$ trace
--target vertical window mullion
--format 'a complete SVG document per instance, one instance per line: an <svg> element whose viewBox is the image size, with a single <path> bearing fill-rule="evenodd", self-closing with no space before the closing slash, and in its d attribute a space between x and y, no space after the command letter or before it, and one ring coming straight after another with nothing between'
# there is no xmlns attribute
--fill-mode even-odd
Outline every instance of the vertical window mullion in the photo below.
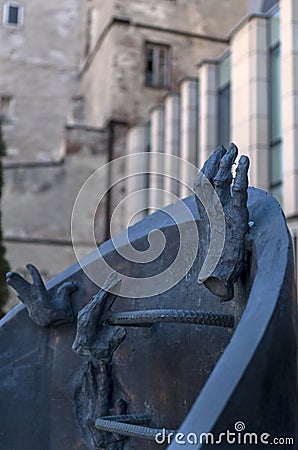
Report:
<svg viewBox="0 0 298 450"><path fill-rule="evenodd" d="M274 196L282 203L282 188L283 184L282 167L282 136L281 113L281 61L280 48L279 25L279 11L277 11L269 18L269 27L268 31L269 41L269 109L270 113L269 120L269 142L270 146L269 153L269 191Z"/></svg>
<svg viewBox="0 0 298 450"><path fill-rule="evenodd" d="M218 64L218 88L217 92L218 98L218 144L221 145L228 146L230 142L230 77L230 56L228 53Z"/></svg>
<svg viewBox="0 0 298 450"><path fill-rule="evenodd" d="M165 86L168 86L170 83L170 50L168 50L165 54L165 65L164 82Z"/></svg>
<svg viewBox="0 0 298 450"><path fill-rule="evenodd" d="M153 52L153 85L158 86L159 80L159 49L156 47L154 47Z"/></svg>
<svg viewBox="0 0 298 450"><path fill-rule="evenodd" d="M295 265L296 279L296 285L298 288L298 269L297 260L298 246L297 233L296 230L293 236L293 240L294 254Z"/></svg>

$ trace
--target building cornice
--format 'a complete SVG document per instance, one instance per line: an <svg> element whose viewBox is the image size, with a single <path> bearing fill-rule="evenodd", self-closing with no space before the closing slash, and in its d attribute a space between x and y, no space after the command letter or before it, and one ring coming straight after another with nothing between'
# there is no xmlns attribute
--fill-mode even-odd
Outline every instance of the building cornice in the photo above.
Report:
<svg viewBox="0 0 298 450"><path fill-rule="evenodd" d="M178 84L180 87L183 83L187 82L191 82L198 83L198 77L190 76L186 76L178 80Z"/></svg>
<svg viewBox="0 0 298 450"><path fill-rule="evenodd" d="M107 36L114 25L119 24L130 25L130 19L125 17L119 16L115 16L107 23L102 32L98 37L94 46L86 58L83 62L82 66L80 69L78 75L80 79L89 68L106 37Z"/></svg>
<svg viewBox="0 0 298 450"><path fill-rule="evenodd" d="M157 103L159 104L154 104L154 105L148 108L148 112L149 114L153 113L153 112L158 110L160 111L164 111L165 108L163 103Z"/></svg>
<svg viewBox="0 0 298 450"><path fill-rule="evenodd" d="M130 26L141 29L155 31L160 33L171 34L178 36L195 39L202 40L215 43L225 44L229 44L229 40L227 38L223 38L214 36L197 33L158 26L144 23L140 22L133 22L130 18L121 16L113 16L104 28L102 32L97 39L95 44L93 48L90 52L86 59L85 59L79 72L79 77L82 77L90 67L96 55L108 34L115 25L119 25Z"/></svg>
<svg viewBox="0 0 298 450"><path fill-rule="evenodd" d="M72 124L68 123L65 125L65 129L68 130L81 130L91 132L101 133L105 133L107 129L95 127L83 124L78 124L74 123Z"/></svg>
<svg viewBox="0 0 298 450"><path fill-rule="evenodd" d="M237 32L239 32L241 28L242 28L253 19L268 19L268 13L249 13L251 14L247 14L234 26L226 36L226 39L230 42L231 40Z"/></svg>
<svg viewBox="0 0 298 450"><path fill-rule="evenodd" d="M228 43L227 39L215 36L208 35L186 31L169 28L161 27L156 25L152 25L143 23L135 22L131 22L131 24L137 28L141 28L160 32L170 34L174 34L179 36L197 39L204 40L211 42L226 44Z"/></svg>
<svg viewBox="0 0 298 450"><path fill-rule="evenodd" d="M199 69L204 65L217 65L218 63L218 59L216 58L205 58L201 60L196 64L196 68Z"/></svg>

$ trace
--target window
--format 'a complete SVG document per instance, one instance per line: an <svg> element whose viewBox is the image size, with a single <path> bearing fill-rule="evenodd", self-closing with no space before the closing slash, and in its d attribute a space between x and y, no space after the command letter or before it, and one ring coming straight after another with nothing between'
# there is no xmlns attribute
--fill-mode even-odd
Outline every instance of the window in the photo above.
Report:
<svg viewBox="0 0 298 450"><path fill-rule="evenodd" d="M170 50L169 46L157 44L150 43L146 43L145 48L145 85L158 88L168 87L170 83Z"/></svg>
<svg viewBox="0 0 298 450"><path fill-rule="evenodd" d="M80 96L72 97L71 113L69 118L70 122L80 124L84 122L85 116L85 101L84 97Z"/></svg>
<svg viewBox="0 0 298 450"><path fill-rule="evenodd" d="M230 55L228 54L219 62L218 67L218 144L220 145L229 146L230 142Z"/></svg>
<svg viewBox="0 0 298 450"><path fill-rule="evenodd" d="M282 203L283 177L282 176L282 137L281 114L281 68L280 45L279 28L280 30L279 17L279 10L270 17L269 24L269 109L270 113L269 120L269 140L270 144L269 163L269 189L271 194L277 198L280 203Z"/></svg>
<svg viewBox="0 0 298 450"><path fill-rule="evenodd" d="M6 3L4 4L3 17L3 24L7 26L14 26L12 27L21 26L23 23L23 13L24 7L17 3Z"/></svg>
<svg viewBox="0 0 298 450"><path fill-rule="evenodd" d="M4 124L9 122L12 120L13 108L13 98L10 96L4 95L0 97L0 118L1 120Z"/></svg>

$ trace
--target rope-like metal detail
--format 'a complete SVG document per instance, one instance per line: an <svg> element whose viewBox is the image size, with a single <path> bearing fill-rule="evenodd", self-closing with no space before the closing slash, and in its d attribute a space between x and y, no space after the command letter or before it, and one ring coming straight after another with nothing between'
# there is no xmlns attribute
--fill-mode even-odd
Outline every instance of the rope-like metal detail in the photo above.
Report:
<svg viewBox="0 0 298 450"><path fill-rule="evenodd" d="M206 313L190 310L158 309L158 310L131 311L127 312L115 312L108 315L106 320L110 325L127 326L150 326L154 323L180 323L213 326L217 326L230 328L234 327L234 315L227 315L211 313Z"/></svg>
<svg viewBox="0 0 298 450"><path fill-rule="evenodd" d="M133 437L141 438L152 441L156 441L156 437L159 433L163 433L166 438L170 434L175 435L177 430L165 430L152 428L136 425L126 423L103 419L97 419L95 423L96 429L102 431L114 433L126 436Z"/></svg>
<svg viewBox="0 0 298 450"><path fill-rule="evenodd" d="M105 420L113 421L115 422L128 423L136 425L147 425L149 424L151 420L151 416L147 414L140 415L132 414L128 414L124 415L119 415L103 416L98 419Z"/></svg>

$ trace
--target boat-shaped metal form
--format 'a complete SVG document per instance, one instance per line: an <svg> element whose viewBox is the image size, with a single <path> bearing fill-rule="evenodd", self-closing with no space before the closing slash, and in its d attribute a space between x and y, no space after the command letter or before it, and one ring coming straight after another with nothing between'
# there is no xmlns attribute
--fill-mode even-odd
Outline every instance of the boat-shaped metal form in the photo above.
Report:
<svg viewBox="0 0 298 450"><path fill-rule="evenodd" d="M114 302L113 313L155 310L185 310L233 318L234 323L181 323L157 321L149 326L128 326L126 336L109 361L98 363L87 355L80 357L71 350L76 332L76 323L63 324L57 327L41 327L33 323L23 305L19 305L2 319L0 327L1 415L0 448L13 450L67 450L94 448L119 449L188 448L242 448L253 443L258 449L273 442L277 448L294 448L297 394L297 320L292 243L281 208L271 196L258 189L248 188L248 201L251 244L249 266L236 284L234 299L224 303L197 282L200 268L196 260L187 274L169 290L148 298L118 297ZM147 250L149 232L157 229L163 232L168 243L163 254L147 266L125 262L118 252L124 244L119 237L117 247L110 240L104 243L88 257L55 277L46 286L50 294L66 281L76 282L80 288L70 296L75 316L99 290L86 274L102 270L101 257L111 263L116 271L133 277L153 276L171 262L178 241L177 226L170 217L177 207L177 203L153 214L129 229L129 242L139 250ZM192 195L183 201L193 216L180 224L187 230L189 220L199 220L195 199ZM112 433L102 427L102 420L112 424L128 424L128 434L124 428ZM148 436L127 437L133 425L149 430ZM157 437L153 442L151 430L156 430Z"/></svg>

